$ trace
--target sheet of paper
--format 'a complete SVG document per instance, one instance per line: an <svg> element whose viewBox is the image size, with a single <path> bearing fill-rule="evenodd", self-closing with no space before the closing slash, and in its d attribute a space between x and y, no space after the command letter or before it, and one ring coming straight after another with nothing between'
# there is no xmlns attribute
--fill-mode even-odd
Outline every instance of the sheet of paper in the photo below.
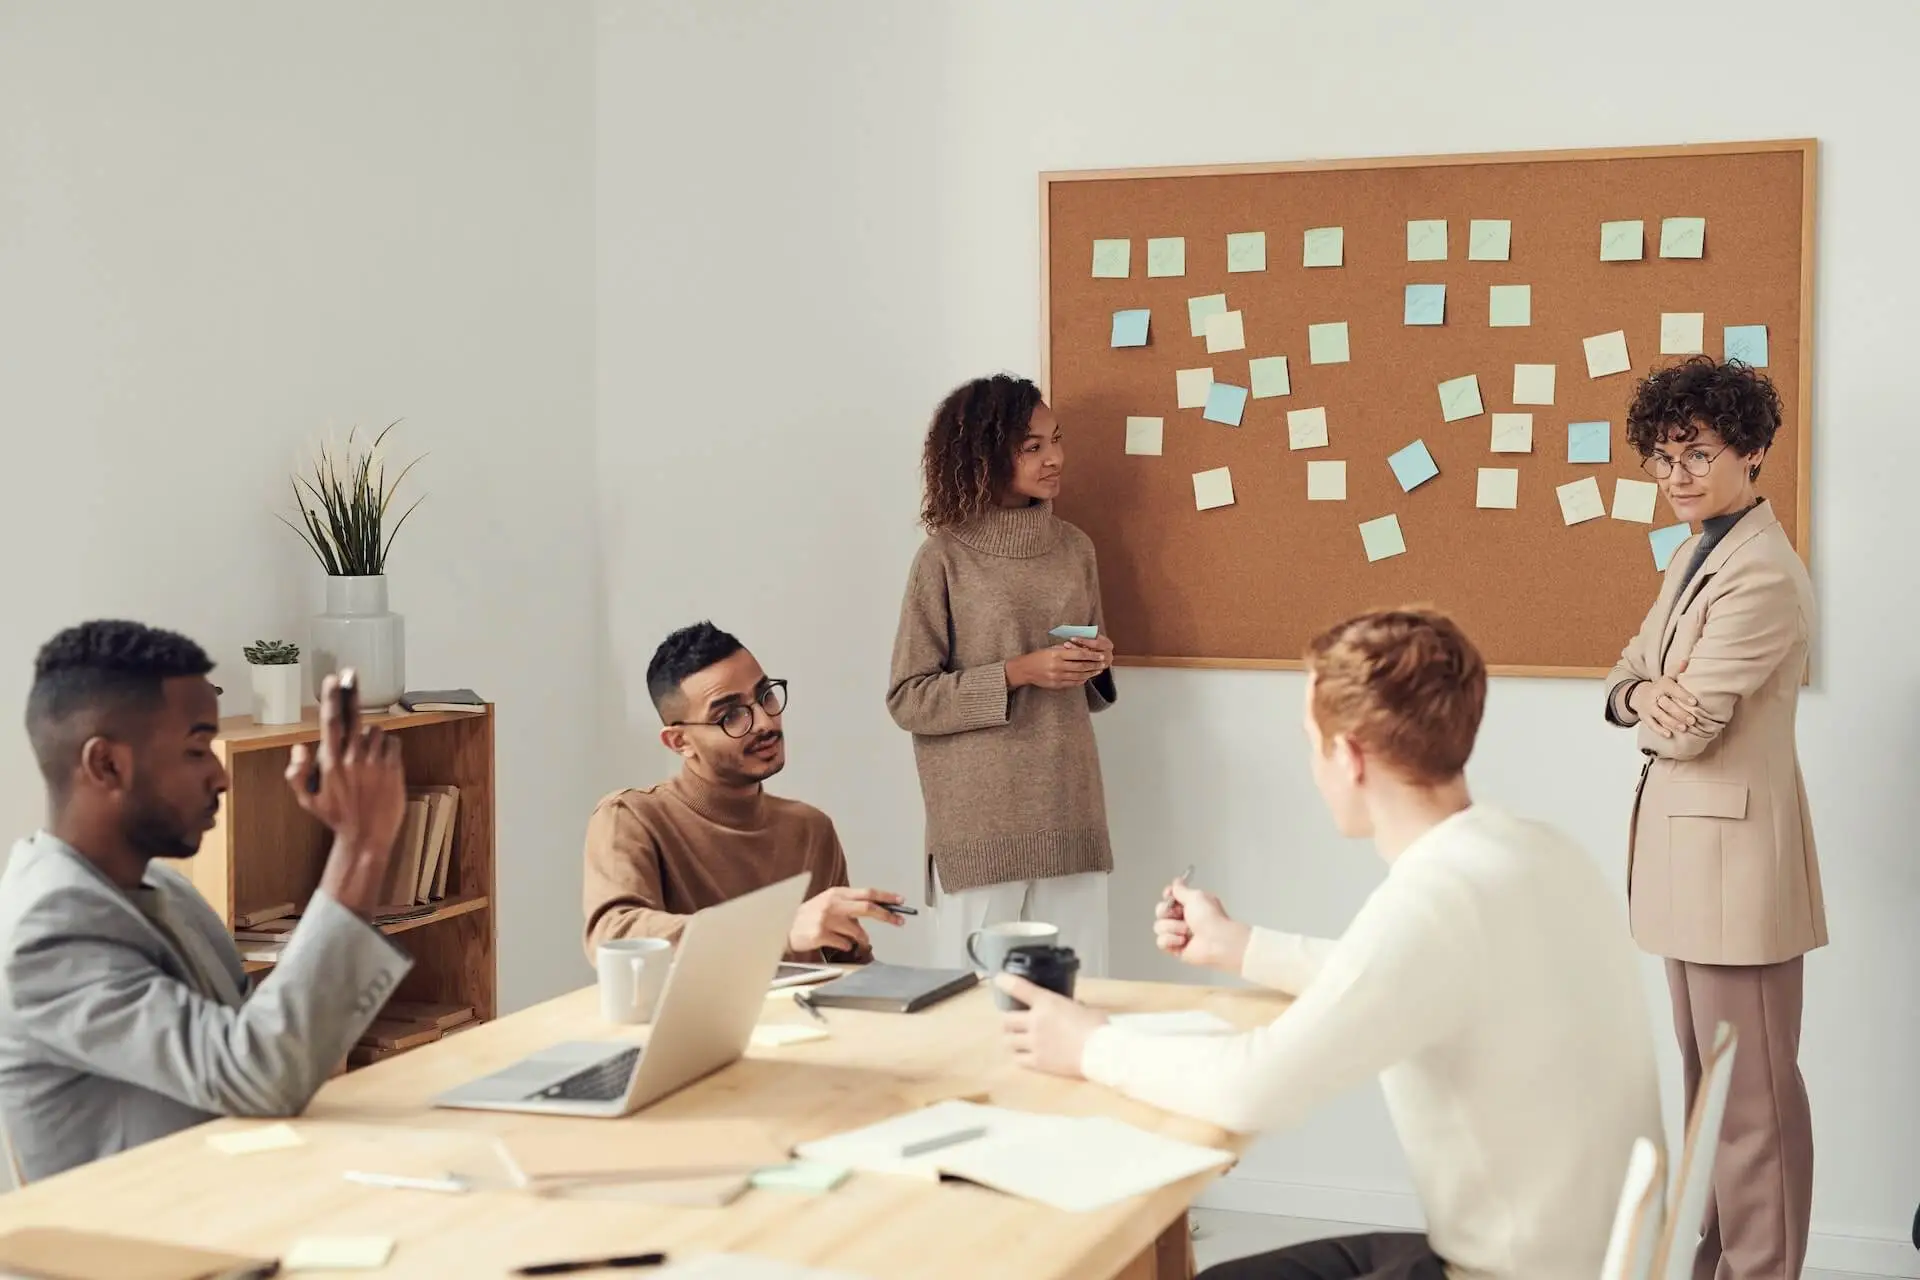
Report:
<svg viewBox="0 0 1920 1280"><path fill-rule="evenodd" d="M1648 536L1656 570L1665 572L1679 548L1692 536L1692 530L1686 523L1650 531Z"/></svg>
<svg viewBox="0 0 1920 1280"><path fill-rule="evenodd" d="M849 1176L850 1170L845 1166L809 1161L797 1161L773 1166L755 1171L750 1178L750 1184L753 1188L819 1194L833 1190Z"/></svg>
<svg viewBox="0 0 1920 1280"><path fill-rule="evenodd" d="M1140 1034L1157 1035L1200 1035L1230 1033L1238 1030L1233 1024L1215 1014L1202 1010L1181 1010L1164 1012L1112 1014L1108 1021L1117 1028Z"/></svg>
<svg viewBox="0 0 1920 1280"><path fill-rule="evenodd" d="M1229 468L1222 467L1193 474L1193 485L1197 510L1208 510L1234 504L1234 498Z"/></svg>
<svg viewBox="0 0 1920 1280"><path fill-rule="evenodd" d="M1628 371L1632 367L1624 331L1616 330L1584 339L1584 347L1590 379Z"/></svg>
<svg viewBox="0 0 1920 1280"><path fill-rule="evenodd" d="M1213 375L1211 367L1177 370L1176 377L1177 408L1202 408L1206 406Z"/></svg>
<svg viewBox="0 0 1920 1280"><path fill-rule="evenodd" d="M1471 374L1445 381L1437 385L1444 421L1451 422L1480 415L1484 410L1476 375Z"/></svg>
<svg viewBox="0 0 1920 1280"><path fill-rule="evenodd" d="M1448 258L1447 223L1444 219L1410 220L1406 223L1407 261L1444 261Z"/></svg>
<svg viewBox="0 0 1920 1280"><path fill-rule="evenodd" d="M760 1025L754 1028L750 1037L750 1046L758 1048L776 1048L806 1043L829 1038L830 1033L828 1029L817 1024L807 1025L781 1023Z"/></svg>
<svg viewBox="0 0 1920 1280"><path fill-rule="evenodd" d="M941 1168L952 1175L1069 1212L1088 1212L1231 1162L1230 1153L1163 1137L1107 1117L1034 1116L1016 1139L962 1144L942 1154Z"/></svg>
<svg viewBox="0 0 1920 1280"><path fill-rule="evenodd" d="M1601 228L1600 261L1626 261L1639 260L1643 258L1644 224L1642 220L1604 221Z"/></svg>
<svg viewBox="0 0 1920 1280"><path fill-rule="evenodd" d="M1602 517L1607 513L1596 477L1589 476L1580 480L1558 486L1556 491L1565 524L1569 526Z"/></svg>
<svg viewBox="0 0 1920 1280"><path fill-rule="evenodd" d="M1249 365L1252 398L1264 398L1286 396L1291 393L1289 369L1286 356L1250 358Z"/></svg>
<svg viewBox="0 0 1920 1280"><path fill-rule="evenodd" d="M1388 462L1403 491L1411 491L1439 474L1437 466L1423 440L1417 440L1390 455Z"/></svg>
<svg viewBox="0 0 1920 1280"><path fill-rule="evenodd" d="M1489 287L1489 327L1529 327L1531 322L1530 317L1531 285L1495 285Z"/></svg>
<svg viewBox="0 0 1920 1280"><path fill-rule="evenodd" d="M1205 331L1206 346L1209 354L1244 350L1245 342L1242 312L1236 310L1212 314L1207 317Z"/></svg>
<svg viewBox="0 0 1920 1280"><path fill-rule="evenodd" d="M1568 426L1567 462L1577 464L1606 464L1610 462L1611 427L1609 423L1602 421L1571 422Z"/></svg>
<svg viewBox="0 0 1920 1280"><path fill-rule="evenodd" d="M1445 304L1445 284L1407 284L1405 288L1403 315L1403 323L1408 326L1438 326L1444 324Z"/></svg>
<svg viewBox="0 0 1920 1280"><path fill-rule="evenodd" d="M1312 364L1344 363L1349 361L1350 353L1347 322L1329 322L1309 325L1309 357Z"/></svg>
<svg viewBox="0 0 1920 1280"><path fill-rule="evenodd" d="M938 1167L931 1156L950 1150L913 1157L901 1156L908 1147L969 1129L986 1128L988 1138L1012 1131L1029 1119L1031 1114L959 1100L942 1101L857 1129L798 1144L793 1153L800 1159L870 1171L915 1173L937 1177Z"/></svg>
<svg viewBox="0 0 1920 1280"><path fill-rule="evenodd" d="M284 1123L272 1123L209 1135L206 1142L214 1149L226 1155L243 1155L302 1146L305 1141L291 1125Z"/></svg>
<svg viewBox="0 0 1920 1280"><path fill-rule="evenodd" d="M1533 415L1529 413L1494 413L1492 419L1490 450L1496 453L1532 453Z"/></svg>
<svg viewBox="0 0 1920 1280"><path fill-rule="evenodd" d="M1511 220L1476 220L1470 220L1468 260L1485 261L1508 261L1510 254Z"/></svg>
<svg viewBox="0 0 1920 1280"><path fill-rule="evenodd" d="M1516 364L1514 368L1513 391L1512 401L1517 405L1550 405L1554 403L1556 366L1552 364Z"/></svg>
<svg viewBox="0 0 1920 1280"><path fill-rule="evenodd" d="M1266 241L1265 232L1230 233L1227 238L1227 269L1229 273L1260 272L1266 270Z"/></svg>
<svg viewBox="0 0 1920 1280"><path fill-rule="evenodd" d="M1093 243L1092 274L1093 278L1127 278L1130 273L1130 239L1096 239Z"/></svg>
<svg viewBox="0 0 1920 1280"><path fill-rule="evenodd" d="M393 1252L394 1239L383 1236L314 1236L297 1239L281 1259L283 1270L290 1272L317 1270L375 1270L385 1266Z"/></svg>
<svg viewBox="0 0 1920 1280"><path fill-rule="evenodd" d="M1724 330L1724 360L1739 360L1755 368L1765 368L1769 362L1768 333L1766 325L1742 325L1738 326L1726 326Z"/></svg>
<svg viewBox="0 0 1920 1280"><path fill-rule="evenodd" d="M1188 301L1190 328L1190 336L1197 338L1205 338L1207 318L1213 315L1223 313L1228 309L1225 293L1218 293L1191 297Z"/></svg>
<svg viewBox="0 0 1920 1280"><path fill-rule="evenodd" d="M1113 312L1110 346L1115 347L1139 347L1147 345L1150 313L1149 309L1130 309Z"/></svg>
<svg viewBox="0 0 1920 1280"><path fill-rule="evenodd" d="M1657 492L1657 485L1652 482L1618 478L1615 483L1614 497L1611 514L1614 519L1649 524L1654 520Z"/></svg>
<svg viewBox="0 0 1920 1280"><path fill-rule="evenodd" d="M1147 277L1176 277L1185 275L1185 241L1183 237L1148 238L1147 245Z"/></svg>
<svg viewBox="0 0 1920 1280"><path fill-rule="evenodd" d="M1698 217L1669 217L1662 220L1659 256L1663 258L1701 258L1703 254L1706 219Z"/></svg>
<svg viewBox="0 0 1920 1280"><path fill-rule="evenodd" d="M1347 494L1346 478L1348 466L1344 460L1309 461L1307 465L1307 496L1309 501L1345 501Z"/></svg>
<svg viewBox="0 0 1920 1280"><path fill-rule="evenodd" d="M1202 417L1208 420L1236 427L1240 427L1248 397L1247 388L1216 382L1211 385Z"/></svg>
<svg viewBox="0 0 1920 1280"><path fill-rule="evenodd" d="M1479 468L1477 478L1476 507L1488 509L1516 509L1519 472L1516 468Z"/></svg>
<svg viewBox="0 0 1920 1280"><path fill-rule="evenodd" d="M1290 449L1295 450L1326 447L1329 441L1326 411L1323 406L1288 411L1287 420Z"/></svg>
<svg viewBox="0 0 1920 1280"><path fill-rule="evenodd" d="M1160 417L1130 416L1126 420L1126 439L1125 452L1130 455L1162 456L1164 420Z"/></svg>
<svg viewBox="0 0 1920 1280"><path fill-rule="evenodd" d="M1308 268L1323 267L1339 267L1343 265L1344 231L1341 226L1306 229L1303 238L1303 266Z"/></svg>
<svg viewBox="0 0 1920 1280"><path fill-rule="evenodd" d="M1359 528L1368 562L1374 562L1403 554L1406 548L1396 514L1390 514L1361 524Z"/></svg>
<svg viewBox="0 0 1920 1280"><path fill-rule="evenodd" d="M1698 354L1704 350L1704 313L1661 313L1660 354Z"/></svg>

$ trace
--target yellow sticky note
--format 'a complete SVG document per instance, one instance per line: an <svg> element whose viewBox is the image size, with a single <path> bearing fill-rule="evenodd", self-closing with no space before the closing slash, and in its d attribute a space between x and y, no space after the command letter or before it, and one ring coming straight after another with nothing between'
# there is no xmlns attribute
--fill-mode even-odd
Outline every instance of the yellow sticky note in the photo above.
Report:
<svg viewBox="0 0 1920 1280"><path fill-rule="evenodd" d="M1513 403L1523 405L1550 405L1554 404L1555 378L1555 364L1516 364L1514 368L1513 391Z"/></svg>
<svg viewBox="0 0 1920 1280"><path fill-rule="evenodd" d="M1618 520L1651 524L1654 520L1657 491L1657 485L1651 482L1619 478L1616 482L1611 516Z"/></svg>
<svg viewBox="0 0 1920 1280"><path fill-rule="evenodd" d="M1467 375L1438 383L1438 390L1444 421L1451 422L1479 415L1484 409L1478 385L1477 375Z"/></svg>
<svg viewBox="0 0 1920 1280"><path fill-rule="evenodd" d="M1328 429L1326 411L1323 406L1288 411L1287 418L1290 449L1297 450L1324 447L1328 445Z"/></svg>
<svg viewBox="0 0 1920 1280"><path fill-rule="evenodd" d="M393 1251L395 1241L389 1236L313 1236L296 1240L281 1260L283 1269L289 1272L315 1270L374 1270L385 1266Z"/></svg>
<svg viewBox="0 0 1920 1280"><path fill-rule="evenodd" d="M751 1034L750 1043L755 1048L775 1048L806 1043L827 1038L830 1033L826 1028L815 1025L801 1025L780 1023L755 1026Z"/></svg>
<svg viewBox="0 0 1920 1280"><path fill-rule="evenodd" d="M1485 261L1508 261L1510 254L1511 220L1476 220L1470 220L1468 260Z"/></svg>
<svg viewBox="0 0 1920 1280"><path fill-rule="evenodd" d="M1226 296L1222 293L1193 297L1188 300L1190 327L1190 336L1198 338L1205 336L1207 319L1214 314L1224 313L1227 309Z"/></svg>
<svg viewBox="0 0 1920 1280"><path fill-rule="evenodd" d="M1584 338L1584 346L1590 379L1628 371L1631 367L1626 338L1623 330L1616 331Z"/></svg>
<svg viewBox="0 0 1920 1280"><path fill-rule="evenodd" d="M1192 478L1197 509L1202 511L1234 504L1234 497L1229 468L1223 467L1207 471L1194 473Z"/></svg>
<svg viewBox="0 0 1920 1280"><path fill-rule="evenodd" d="M1406 223L1407 261L1444 261L1448 258L1447 224L1445 219L1410 220Z"/></svg>
<svg viewBox="0 0 1920 1280"><path fill-rule="evenodd" d="M1211 367L1184 369L1176 371L1177 408L1205 408L1213 380L1213 371Z"/></svg>
<svg viewBox="0 0 1920 1280"><path fill-rule="evenodd" d="M1701 353L1704 348L1704 313L1661 313L1660 353L1681 355Z"/></svg>
<svg viewBox="0 0 1920 1280"><path fill-rule="evenodd" d="M1479 468L1478 472L1476 502L1476 507L1490 509L1516 509L1519 470L1511 468Z"/></svg>
<svg viewBox="0 0 1920 1280"><path fill-rule="evenodd" d="M1235 310L1207 316L1205 335L1207 350L1210 354L1245 349L1245 342L1242 312Z"/></svg>
<svg viewBox="0 0 1920 1280"><path fill-rule="evenodd" d="M1308 268L1323 267L1339 267L1343 265L1344 231L1341 226L1308 228L1303 236L1303 266Z"/></svg>
<svg viewBox="0 0 1920 1280"><path fill-rule="evenodd" d="M1529 413L1494 413L1492 419L1490 450L1497 453L1532 453L1533 415Z"/></svg>
<svg viewBox="0 0 1920 1280"><path fill-rule="evenodd" d="M1706 219L1698 217L1669 217L1662 220L1659 255L1663 258L1701 258L1703 254Z"/></svg>
<svg viewBox="0 0 1920 1280"><path fill-rule="evenodd" d="M1350 358L1348 327L1346 322L1332 322L1309 325L1309 356L1311 364L1346 363Z"/></svg>
<svg viewBox="0 0 1920 1280"><path fill-rule="evenodd" d="M1092 276L1096 278L1127 278L1130 273L1130 239L1096 239L1093 243Z"/></svg>
<svg viewBox="0 0 1920 1280"><path fill-rule="evenodd" d="M1359 528L1368 562L1373 562L1402 554L1406 549L1403 536L1396 515L1390 514L1374 520L1361 523Z"/></svg>
<svg viewBox="0 0 1920 1280"><path fill-rule="evenodd" d="M1344 501L1346 497L1346 461L1312 461L1307 464L1307 496L1309 501Z"/></svg>
<svg viewBox="0 0 1920 1280"><path fill-rule="evenodd" d="M1574 482L1558 486L1556 491L1565 524L1569 526L1602 517L1606 514L1606 509L1596 477L1589 476Z"/></svg>
<svg viewBox="0 0 1920 1280"><path fill-rule="evenodd" d="M1147 276L1152 277L1176 277L1185 275L1185 242L1183 237L1148 238L1147 245Z"/></svg>
<svg viewBox="0 0 1920 1280"><path fill-rule="evenodd" d="M207 1138L208 1145L226 1155L241 1155L302 1146L304 1141L293 1127L285 1123L274 1123L214 1134Z"/></svg>
<svg viewBox="0 0 1920 1280"><path fill-rule="evenodd" d="M1605 221L1601 225L1600 257L1601 261L1635 261L1643 258L1644 223L1640 220Z"/></svg>
<svg viewBox="0 0 1920 1280"><path fill-rule="evenodd" d="M1261 272L1266 269L1266 243L1265 232L1250 232L1232 233L1227 236L1227 269L1229 273Z"/></svg>
<svg viewBox="0 0 1920 1280"><path fill-rule="evenodd" d="M1164 421L1161 417L1129 416L1126 420L1126 437L1125 452L1130 455L1145 455L1160 456L1163 451L1163 435Z"/></svg>

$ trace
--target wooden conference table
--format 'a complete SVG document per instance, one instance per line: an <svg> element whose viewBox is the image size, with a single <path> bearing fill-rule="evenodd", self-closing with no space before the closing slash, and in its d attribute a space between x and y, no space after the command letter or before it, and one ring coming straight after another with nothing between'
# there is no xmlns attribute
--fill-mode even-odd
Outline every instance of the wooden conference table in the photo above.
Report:
<svg viewBox="0 0 1920 1280"><path fill-rule="evenodd" d="M343 1180L346 1169L426 1173L459 1166L459 1148L488 1149L492 1138L537 1126L641 1125L652 1119L753 1118L781 1141L796 1142L854 1128L941 1098L986 1092L993 1104L1061 1114L1112 1116L1177 1138L1239 1151L1244 1139L1128 1100L1100 1087L1036 1074L1014 1066L1000 1036L998 1014L984 986L915 1015L829 1011L830 1039L750 1052L747 1058L623 1121L431 1110L432 1094L561 1039L610 1039L624 1031L599 1021L595 990L584 989L335 1079L295 1124L304 1145L244 1155L223 1154L208 1139L259 1123L220 1120L0 1197L0 1230L39 1224L95 1229L264 1256L279 1256L302 1235L382 1235L397 1241L382 1277L500 1277L524 1263L649 1251L752 1253L869 1277L994 1278L998 1280L1157 1280L1189 1274L1187 1209L1212 1172L1089 1214L1065 1213L970 1185L857 1173L825 1196L752 1189L723 1209L546 1198L502 1187L458 1195L366 1187ZM1114 1012L1203 1008L1250 1027L1274 1018L1285 1000L1269 993L1144 983L1088 982L1081 996ZM761 1022L809 1024L791 1000L772 998Z"/></svg>

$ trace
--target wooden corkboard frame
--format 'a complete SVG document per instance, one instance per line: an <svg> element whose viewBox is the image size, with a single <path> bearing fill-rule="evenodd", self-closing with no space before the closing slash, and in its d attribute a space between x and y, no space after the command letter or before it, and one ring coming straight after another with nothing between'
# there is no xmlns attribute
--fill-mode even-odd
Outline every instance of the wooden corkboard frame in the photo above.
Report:
<svg viewBox="0 0 1920 1280"><path fill-rule="evenodd" d="M1564 527L1553 488L1591 473L1610 504L1613 478L1644 478L1623 441L1624 414L1634 377L1675 358L1658 355L1661 311L1704 311L1706 352L1721 355L1723 325L1764 322L1786 419L1761 483L1804 561L1809 557L1816 140L1054 172L1040 174L1042 386L1068 432L1068 483L1057 510L1095 539L1109 626L1124 665L1298 670L1306 638L1338 617L1367 608L1428 600L1460 617L1498 675L1590 678L1605 674L1659 589L1645 534L1673 521L1662 500L1652 527L1608 518ZM1249 401L1239 429L1175 407L1174 370L1212 365L1217 380L1247 385L1247 357L1287 355L1293 394ZM1220 292L1245 316L1247 349L1210 356L1187 326L1186 298ZM1565 423L1598 419L1612 424L1612 463L1601 466L1565 462ZM1638 218L1647 223L1646 256L1637 263L1598 262L1599 222ZM1402 284L1447 283L1446 325L1425 330L1401 325ZM1477 466L1520 468L1520 510L1479 512L1473 504ZM1357 523L1391 511L1399 514L1409 554L1369 565L1361 551ZM1706 254L1698 261L1658 257L1661 217L1706 216ZM1580 338L1625 329L1633 370L1589 381ZM1416 437L1427 442L1441 477L1401 494L1384 458ZM1414 218L1447 218L1451 253L1445 262L1406 262L1404 221ZM1532 326L1488 328L1488 283L1532 284ZM1467 222L1478 217L1513 221L1510 261L1466 261ZM1490 413L1520 410L1535 414L1532 455L1489 453ZM1308 363L1306 324L1347 319L1353 359L1343 366ZM1443 423L1436 382L1477 372L1486 414ZM1511 364L1555 363L1556 404L1513 406ZM1346 459L1348 502L1305 502L1305 461ZM1302 268L1301 233L1323 224L1345 227L1345 266ZM1330 448L1288 450L1286 409L1327 406ZM1237 504L1205 513L1193 509L1192 472L1230 466ZM1266 231L1267 271L1226 273L1225 235ZM1109 348L1110 313L1140 306L1153 311L1148 348ZM1133 247L1128 279L1090 277L1092 239L1129 238ZM1185 236L1186 275L1147 279L1146 239ZM1165 418L1163 456L1124 454L1127 415Z"/></svg>

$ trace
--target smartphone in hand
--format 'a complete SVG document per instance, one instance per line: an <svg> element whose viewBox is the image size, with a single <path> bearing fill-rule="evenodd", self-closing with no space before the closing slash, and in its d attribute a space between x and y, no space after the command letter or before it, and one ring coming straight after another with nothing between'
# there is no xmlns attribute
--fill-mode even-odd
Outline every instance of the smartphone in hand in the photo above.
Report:
<svg viewBox="0 0 1920 1280"><path fill-rule="evenodd" d="M351 741L356 731L357 709L357 685L355 673L350 669L341 673L334 690L336 716L341 726L341 739L343 750ZM309 794L318 794L321 781L321 767L317 750L312 768L307 776L307 790Z"/></svg>

